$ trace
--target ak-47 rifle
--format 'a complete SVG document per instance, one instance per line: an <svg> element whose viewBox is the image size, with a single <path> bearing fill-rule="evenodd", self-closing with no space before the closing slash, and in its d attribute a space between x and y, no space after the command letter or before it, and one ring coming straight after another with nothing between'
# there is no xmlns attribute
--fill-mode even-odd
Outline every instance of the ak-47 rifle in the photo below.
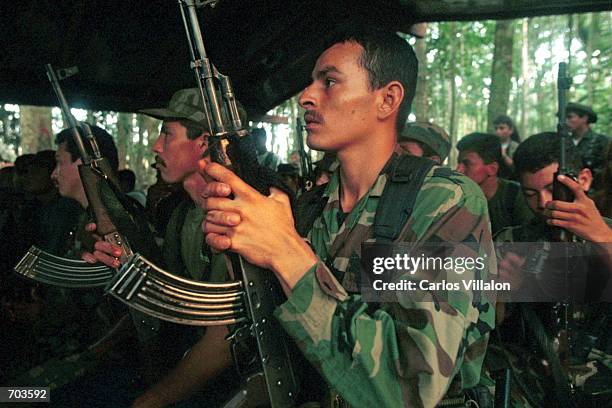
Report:
<svg viewBox="0 0 612 408"><path fill-rule="evenodd" d="M133 253L125 236L129 237L131 242L139 242L139 251L152 257L156 256L156 246L150 233L143 230L147 226L143 216L120 191L116 177L107 159L102 156L90 127L85 123L78 123L72 115L68 104L59 83L60 79L64 79L79 71L76 67L56 71L51 64L46 64L46 71L57 98L64 120L71 132L82 162L78 167L81 180L89 203L89 207L94 216L97 226L97 232L107 241L122 248L121 260L125 261ZM88 287L105 286L113 278L114 270L103 266L92 266L82 261L58 257L47 253L33 246L14 269L19 273L40 282L63 287Z"/></svg>
<svg viewBox="0 0 612 408"><path fill-rule="evenodd" d="M297 381L293 373L284 331L271 313L282 298L280 285L272 273L250 264L237 254L228 253L231 272L238 281L216 284L189 280L174 276L156 267L137 254L123 267L117 278L109 287L109 292L130 306L165 320L190 325L214 325L236 323L235 328L228 338L232 341L232 350L237 367L246 379L246 386L224 406L239 407L269 405L274 408L294 406L298 388ZM272 172L268 172L258 164L254 144L242 123L231 83L228 77L218 72L207 57L197 16L195 0L179 0L180 9L185 27L192 60L191 67L194 71L203 103L202 109L209 123L208 150L211 160L228 166L227 156L231 159L231 169L246 182L263 194L268 194L271 186L282 188L281 183L273 179ZM254 343L257 350L257 356L238 356L244 345ZM215 3L210 1L203 1L202 5Z"/></svg>
<svg viewBox="0 0 612 408"><path fill-rule="evenodd" d="M309 191L314 185L314 177L311 156L305 150L304 137L304 128L301 119L297 117L296 124L296 131L300 160L301 179L300 188L304 191Z"/></svg>
<svg viewBox="0 0 612 408"><path fill-rule="evenodd" d="M561 61L558 68L557 92L558 94L558 118L557 131L560 141L560 152L558 169L554 176L553 185L553 199L563 201L570 202L574 200L574 196L571 190L566 186L557 180L557 176L562 175L575 178L574 174L570 172L567 163L567 147L570 137L569 129L566 123L566 116L567 94L572 82L572 78L567 76L567 64ZM555 228L557 241L566 242L570 240L569 234L565 229L559 228Z"/></svg>

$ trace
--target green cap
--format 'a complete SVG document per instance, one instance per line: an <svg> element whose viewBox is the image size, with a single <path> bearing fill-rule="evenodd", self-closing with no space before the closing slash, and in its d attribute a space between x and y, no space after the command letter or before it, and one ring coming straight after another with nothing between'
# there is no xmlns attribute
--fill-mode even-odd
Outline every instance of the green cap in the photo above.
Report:
<svg viewBox="0 0 612 408"><path fill-rule="evenodd" d="M419 121L420 122L408 122L399 136L399 142L410 140L416 140L430 147L440 158L442 162L447 158L451 148L450 138L444 129L432 123Z"/></svg>
<svg viewBox="0 0 612 408"><path fill-rule="evenodd" d="M597 123L597 115L590 106L585 105L571 102L566 105L566 114L571 112L576 113L580 116L588 115L588 123Z"/></svg>
<svg viewBox="0 0 612 408"><path fill-rule="evenodd" d="M172 97L167 108L149 109L140 110L139 112L161 120L178 120L185 119L190 120L203 126L209 130L199 88L190 88L177 91Z"/></svg>

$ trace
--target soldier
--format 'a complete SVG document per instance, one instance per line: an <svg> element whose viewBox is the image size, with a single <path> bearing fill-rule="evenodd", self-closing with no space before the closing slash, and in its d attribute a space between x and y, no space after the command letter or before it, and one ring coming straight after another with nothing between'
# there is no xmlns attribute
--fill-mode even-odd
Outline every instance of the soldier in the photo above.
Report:
<svg viewBox="0 0 612 408"><path fill-rule="evenodd" d="M257 152L257 157L259 162L262 166L267 167L275 171L280 162L280 158L274 153L267 150L266 143L267 136L265 129L261 128L254 128L251 133L253 138L254 138Z"/></svg>
<svg viewBox="0 0 612 408"><path fill-rule="evenodd" d="M541 243L554 241L553 227L561 227L574 234L576 242L591 242L593 245L575 245L571 261L572 294L580 300L611 299L610 277L612 269L612 221L601 216L592 200L586 194L593 179L589 168L581 168L580 160L568 151L568 163L578 172L576 181L566 176L559 176L559 180L571 189L575 196L574 202L555 201L552 197L553 176L558 167L560 144L556 133L549 132L533 135L520 145L515 154L515 164L528 205L537 217L530 223L504 229L497 234L496 241L507 243L522 242L531 244L521 250L506 250L499 263L499 273L501 278L528 289L532 295L531 301L537 300L550 293L551 282L540 281L538 274L525 274L525 269L536 269L533 265L546 265L547 261L556 262L552 255L554 248L545 250ZM552 370L555 377L555 361L564 358L560 349L559 356L547 353L545 343L553 344L554 338L545 339L539 334L540 318L547 325L546 333L559 333L564 326L555 322L552 304L525 303L515 306L515 313L508 317L501 328L502 346L515 362L514 369L523 367L518 375L527 386L512 392L517 401L534 400L536 404L555 398L559 406L570 406L567 379L560 383L558 378L571 378L582 406L596 406L596 401L609 403L612 372L606 365L612 353L609 333L610 305L606 303L578 308L576 304L569 304L575 311L569 314L575 319L569 322L571 330L569 349L570 353L564 366L572 368L565 374L561 374L554 380L532 377L532 373ZM532 352L543 353L547 363L546 367L530 367L521 360ZM526 326L528 331L516 330ZM542 361L536 357L531 361ZM512 348L519 351L512 354Z"/></svg>
<svg viewBox="0 0 612 408"><path fill-rule="evenodd" d="M417 60L410 46L392 32L370 31L347 35L322 53L313 69L312 82L301 94L299 102L306 109L305 118L309 146L313 149L336 152L339 164L327 184L312 191L319 196L314 201L309 193L301 196L298 212L314 202L324 205L315 209L312 228L301 228L308 242L296 230L287 196L274 189L269 197L259 194L225 167L207 162L203 170L216 181L205 187L207 216L203 225L208 243L218 250L232 249L253 263L271 270L280 281L288 298L275 312L276 317L335 392L337 403L343 399L355 407L435 406L444 396L452 380L457 380L460 389L478 384L483 356L494 319L494 305L480 293L468 292L464 302L437 304L433 302L365 303L361 298L357 263L360 256L362 242L373 241L372 223L386 186L400 182L392 176L399 162L418 163L418 168L434 165L430 160L394 154L398 133L405 123L415 91ZM399 241L471 242L473 254L491 253L490 231L485 197L472 181L448 169L429 167L420 192L414 192L415 201L411 218L394 226L403 228ZM393 196L389 199L395 203L407 200Z"/></svg>
<svg viewBox="0 0 612 408"><path fill-rule="evenodd" d="M503 115L499 115L493 122L496 135L499 137L501 144L501 150L503 165L500 169L499 177L515 180L516 178L513 169L513 156L520 142L520 135L513 121L509 116Z"/></svg>
<svg viewBox="0 0 612 408"><path fill-rule="evenodd" d="M212 254L209 247L204 244L204 235L201 229L204 213L200 207L205 181L198 172L198 162L207 152L209 131L199 90L192 88L178 91L172 97L167 108L140 110L145 114L163 121L159 137L152 148L156 155L156 168L166 183L181 183L189 198L175 208L167 225L163 248L165 267L168 272L194 280L221 282L227 279L224 256ZM204 406L210 405L215 398L224 399L228 397L231 386L238 383L230 380L230 371L212 387L209 382L231 365L230 343L224 339L229 333L225 326L212 326L198 331L199 338L195 344L184 344L190 349L176 366L134 402L134 407L166 406L190 397L208 383L206 399L197 402ZM121 254L121 249L103 241L95 243L96 252L86 255L85 260L98 261L114 267L119 266L119 262L115 257ZM177 330L184 333L192 329L181 325ZM246 122L245 113L240 112ZM172 338L174 344L178 338Z"/></svg>
<svg viewBox="0 0 612 408"><path fill-rule="evenodd" d="M573 136L573 143L576 147L583 162L584 166L589 168L593 174L594 178L593 189L597 189L602 187L601 180L602 174L605 167L605 153L607 145L612 139L605 135L596 133L591 129L590 125L597 122L597 114L588 106L576 103L568 103L566 109L566 123Z"/></svg>
<svg viewBox="0 0 612 408"><path fill-rule="evenodd" d="M451 146L449 136L442 128L432 123L426 122L408 122L400 134L398 142L401 148L409 154L420 157L425 157L433 160L436 164L441 165L447 159Z"/></svg>
<svg viewBox="0 0 612 408"><path fill-rule="evenodd" d="M13 379L13 384L48 386L52 388L61 387L90 372L100 364L103 348L94 346L94 342L106 334L119 319L105 301L102 289L90 289L68 290L48 286L38 288L35 297L43 303L41 318L31 331L36 359L36 365ZM58 255L70 258L78 258L81 251L90 243L93 247L93 240L86 241L86 234L82 233L87 217L85 210L88 206L88 201L82 186L77 166L81 163L77 147L71 136L71 130L65 130L55 135L58 149L55 153L56 164L51 174L51 178L57 185L60 195L78 202L82 208L77 228L71 239L70 245L61 244L69 249ZM103 154L108 158L112 169L116 170L118 162L117 151L111 136L101 128L91 126L92 132ZM65 215L60 220L67 225L71 224L70 218Z"/></svg>
<svg viewBox="0 0 612 408"><path fill-rule="evenodd" d="M524 198L520 192L520 185L516 182L498 177L498 172L502 164L501 152L499 139L493 135L482 133L472 133L462 138L457 145L459 153L457 171L469 177L480 186L487 200L493 235L504 227L521 224L530 220L533 216L526 204Z"/></svg>

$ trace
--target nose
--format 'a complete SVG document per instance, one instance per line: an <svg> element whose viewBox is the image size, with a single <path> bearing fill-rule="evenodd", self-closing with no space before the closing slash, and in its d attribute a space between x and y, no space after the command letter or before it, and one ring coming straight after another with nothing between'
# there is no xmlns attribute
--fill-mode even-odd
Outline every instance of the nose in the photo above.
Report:
<svg viewBox="0 0 612 408"><path fill-rule="evenodd" d="M544 190L539 193L538 198L538 205L541 210L545 209L547 203L551 201L552 201L553 197L551 192L547 190Z"/></svg>
<svg viewBox="0 0 612 408"><path fill-rule="evenodd" d="M50 177L51 177L52 180L57 180L58 178L58 172L59 174L58 166L56 165L53 170Z"/></svg>
<svg viewBox="0 0 612 408"><path fill-rule="evenodd" d="M305 109L310 109L315 106L315 100L314 89L313 87L314 83L312 83L304 89L301 94L298 101L301 107Z"/></svg>
<svg viewBox="0 0 612 408"><path fill-rule="evenodd" d="M163 135L161 132L157 139L152 148L153 152L157 153L161 153L163 150Z"/></svg>
<svg viewBox="0 0 612 408"><path fill-rule="evenodd" d="M456 167L456 171L462 174L465 174L465 165L462 163L458 163Z"/></svg>

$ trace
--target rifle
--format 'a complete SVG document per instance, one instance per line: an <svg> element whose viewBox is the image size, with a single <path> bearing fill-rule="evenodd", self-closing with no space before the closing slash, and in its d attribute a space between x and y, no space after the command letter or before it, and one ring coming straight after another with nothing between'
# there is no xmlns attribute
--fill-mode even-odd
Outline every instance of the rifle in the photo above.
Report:
<svg viewBox="0 0 612 408"><path fill-rule="evenodd" d="M68 104L59 83L60 79L64 79L78 72L76 67L56 71L51 64L46 64L46 71L55 93L65 122L69 128L80 155L82 163L79 167L79 174L92 212L96 221L98 232L109 242L122 248L121 260L125 262L132 252L126 239L119 232L115 224L121 225L130 232L134 242L141 242L145 244L141 250L155 256L155 245L150 233L142 230L144 228L143 217L120 191L117 181L108 161L101 154L89 125L77 122L72 115ZM48 284L64 287L90 287L105 286L115 274L112 269L102 266L92 266L82 261L59 257L46 253L33 245L14 268L20 275Z"/></svg>
<svg viewBox="0 0 612 408"><path fill-rule="evenodd" d="M276 304L280 303L282 296L280 286L272 273L250 264L236 254L228 252L229 266L237 281L218 284L194 281L174 276L154 266L145 258L136 253L123 267L117 278L110 286L109 292L130 306L168 321L192 325L214 325L236 323L235 329L228 337L238 370L246 380L245 387L224 406L258 406L266 403L274 408L294 406L298 387L292 368L284 332L272 314ZM179 5L187 36L191 58L191 67L194 71L203 103L203 108L210 131L208 152L212 161L226 165L230 156L232 168L242 179L263 194L269 194L270 185L282 187L270 178L272 173L267 171L258 164L254 146L247 130L243 128L232 86L228 77L218 72L207 57L197 16L195 0L180 0ZM257 358L248 356L246 365L238 353L254 343L258 352ZM203 5L215 3L206 0Z"/></svg>
<svg viewBox="0 0 612 408"><path fill-rule="evenodd" d="M310 154L306 153L305 148L303 134L304 128L301 119L297 117L296 122L296 130L300 159L301 180L301 184L300 188L304 191L309 191L314 185L314 177L311 158Z"/></svg>
<svg viewBox="0 0 612 408"><path fill-rule="evenodd" d="M566 186L557 180L557 176L564 175L575 179L575 175L570 172L567 163L567 144L570 138L569 129L566 123L566 116L567 94L572 82L572 78L567 76L567 64L561 61L558 68L557 92L558 94L558 118L557 131L560 141L560 153L558 171L554 174L553 185L553 199L563 201L570 202L574 200L574 196L571 190ZM556 240L562 242L568 242L570 239L569 233L565 230L561 228L555 228L556 236Z"/></svg>

